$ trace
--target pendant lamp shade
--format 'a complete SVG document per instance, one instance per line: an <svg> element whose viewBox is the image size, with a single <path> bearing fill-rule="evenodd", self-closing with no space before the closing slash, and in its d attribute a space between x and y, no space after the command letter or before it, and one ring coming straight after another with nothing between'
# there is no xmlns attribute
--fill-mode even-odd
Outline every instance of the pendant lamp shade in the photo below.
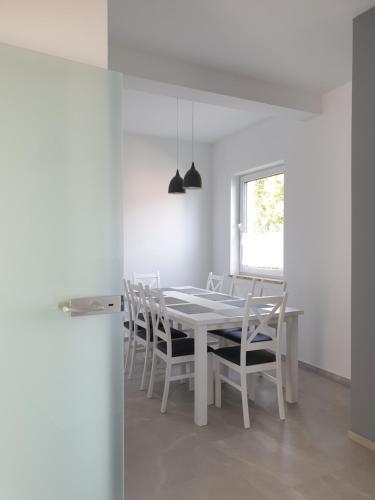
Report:
<svg viewBox="0 0 375 500"><path fill-rule="evenodd" d="M186 192L184 187L183 184L183 179L180 174L178 169L177 168L176 174L171 180L169 184L168 193L171 194L183 194Z"/></svg>
<svg viewBox="0 0 375 500"><path fill-rule="evenodd" d="M192 164L190 168L186 173L184 177L183 183L183 187L187 189L198 189L202 188L202 181L201 176L195 167L194 162L192 162Z"/></svg>

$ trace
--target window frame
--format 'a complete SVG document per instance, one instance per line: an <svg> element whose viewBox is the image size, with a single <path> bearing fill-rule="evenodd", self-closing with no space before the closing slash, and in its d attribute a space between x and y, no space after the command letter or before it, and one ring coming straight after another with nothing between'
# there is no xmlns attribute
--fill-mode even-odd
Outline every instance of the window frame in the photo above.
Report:
<svg viewBox="0 0 375 500"><path fill-rule="evenodd" d="M270 165L256 168L239 176L239 246L238 250L239 260L239 273L243 275L254 275L279 278L284 276L285 254L285 242L284 238L285 232L285 203L286 181L286 170L284 160ZM283 265L282 269L274 269L242 266L242 233L244 228L247 229L246 212L245 208L246 204L246 183L251 182L255 180L280 174L284 174L284 203L283 248Z"/></svg>

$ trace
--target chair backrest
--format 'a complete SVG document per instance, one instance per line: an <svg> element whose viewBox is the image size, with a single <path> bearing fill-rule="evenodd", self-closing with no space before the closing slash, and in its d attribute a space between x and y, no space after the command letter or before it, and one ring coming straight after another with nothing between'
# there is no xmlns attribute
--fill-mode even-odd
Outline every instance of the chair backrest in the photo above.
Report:
<svg viewBox="0 0 375 500"><path fill-rule="evenodd" d="M133 305L131 300L128 282L125 278L123 281L124 289L124 297L125 313L127 313L129 322L131 327L133 320Z"/></svg>
<svg viewBox="0 0 375 500"><path fill-rule="evenodd" d="M161 284L159 271L157 271L153 273L146 273L144 274L133 272L133 282L134 284L138 284L140 283L144 286L148 285L151 288L160 288Z"/></svg>
<svg viewBox="0 0 375 500"><path fill-rule="evenodd" d="M211 291L218 292L222 292L223 287L224 277L223 275L216 275L211 272L210 272L208 276L206 287L206 289Z"/></svg>
<svg viewBox="0 0 375 500"><path fill-rule="evenodd" d="M155 345L159 341L165 341L167 344L167 355L172 356L172 351L171 330L169 318L163 294L161 290L152 290L147 286L146 291L150 307Z"/></svg>
<svg viewBox="0 0 375 500"><path fill-rule="evenodd" d="M286 304L287 300L287 294L285 291L282 295L274 296L254 297L249 293L245 307L244 318L242 327L241 348L241 365L246 363L246 352L248 351L269 348L276 351L279 351ZM254 342L255 337L260 333L270 336L273 341L259 342ZM274 327L275 319L277 319L277 328ZM251 327L248 326L251 319Z"/></svg>
<svg viewBox="0 0 375 500"><path fill-rule="evenodd" d="M149 311L150 313L149 305L147 300L144 286L140 283L137 285L133 284L128 280L129 293L133 309L133 316L134 324L140 326L146 330L146 340L151 340L151 327L150 318Z"/></svg>
<svg viewBox="0 0 375 500"><path fill-rule="evenodd" d="M255 284L253 277L244 276L236 275L232 275L231 280L229 291L229 294L235 296L247 296L249 292L253 295Z"/></svg>
<svg viewBox="0 0 375 500"><path fill-rule="evenodd" d="M286 292L287 286L286 280L279 278L264 277L257 275L232 275L229 295L243 295L245 290L246 292L258 297L266 295L272 296L281 294Z"/></svg>
<svg viewBox="0 0 375 500"><path fill-rule="evenodd" d="M251 276L254 281L253 294L255 296L259 296L279 294L286 292L287 286L287 281L281 278L271 278L256 276Z"/></svg>

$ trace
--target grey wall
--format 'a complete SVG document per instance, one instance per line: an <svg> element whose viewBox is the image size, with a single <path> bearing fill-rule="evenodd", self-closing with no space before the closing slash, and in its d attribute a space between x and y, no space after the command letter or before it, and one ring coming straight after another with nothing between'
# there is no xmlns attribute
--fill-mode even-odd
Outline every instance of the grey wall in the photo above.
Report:
<svg viewBox="0 0 375 500"><path fill-rule="evenodd" d="M351 430L375 442L375 320L374 316L375 276L375 149L375 7L355 19L354 24L352 138L352 380L351 403Z"/></svg>

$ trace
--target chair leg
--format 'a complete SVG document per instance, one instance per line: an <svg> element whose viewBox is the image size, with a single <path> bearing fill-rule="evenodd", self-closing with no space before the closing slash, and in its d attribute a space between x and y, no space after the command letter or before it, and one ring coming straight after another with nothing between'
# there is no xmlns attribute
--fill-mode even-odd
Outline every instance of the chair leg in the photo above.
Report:
<svg viewBox="0 0 375 500"><path fill-rule="evenodd" d="M165 375L165 381L163 394L161 408L161 413L165 413L166 412L169 390L171 374L171 365L168 361L167 363Z"/></svg>
<svg viewBox="0 0 375 500"><path fill-rule="evenodd" d="M145 349L144 364L141 382L140 389L140 390L144 390L146 385L147 370L148 368L150 351L150 347L149 343L147 343Z"/></svg>
<svg viewBox="0 0 375 500"><path fill-rule="evenodd" d="M152 398L154 386L156 369L157 369L157 365L158 359L155 353L153 353L152 360L152 365L150 378L148 390L147 395L148 398Z"/></svg>
<svg viewBox="0 0 375 500"><path fill-rule="evenodd" d="M253 401L255 401L255 394L256 386L257 374L255 373L249 373L251 374L247 374L248 394L248 398Z"/></svg>
<svg viewBox="0 0 375 500"><path fill-rule="evenodd" d="M210 405L214 404L214 371L213 366L214 362L212 353L208 353L207 364L207 385L208 383L207 391L207 395L208 405Z"/></svg>
<svg viewBox="0 0 375 500"><path fill-rule="evenodd" d="M185 364L177 365L179 366L180 374L182 375L186 375L187 373L187 364L183 363ZM186 384L188 382L187 379L181 379L180 382L182 384Z"/></svg>
<svg viewBox="0 0 375 500"><path fill-rule="evenodd" d="M126 373L127 368L130 357L130 354L132 349L132 345L133 339L132 330L129 330L128 344L126 352L126 355L124 363L124 373Z"/></svg>
<svg viewBox="0 0 375 500"><path fill-rule="evenodd" d="M215 405L217 408L221 408L221 381L220 376L221 364L219 360L215 358L214 362L215 378Z"/></svg>
<svg viewBox="0 0 375 500"><path fill-rule="evenodd" d="M191 377L189 377L188 380L189 387L189 391L193 391L194 389L194 379ZM185 364L186 368L186 374L189 375L192 373L191 363L187 363Z"/></svg>
<svg viewBox="0 0 375 500"><path fill-rule="evenodd" d="M276 368L277 390L278 403L279 411L279 415L281 420L285 420L285 410L283 394L282 370L281 360L281 357L282 356L278 355L276 361Z"/></svg>
<svg viewBox="0 0 375 500"><path fill-rule="evenodd" d="M137 346L137 343L135 334L133 334L134 336L133 341L133 345L132 349L130 367L128 376L129 380L131 378L133 374L135 358Z"/></svg>
<svg viewBox="0 0 375 500"><path fill-rule="evenodd" d="M243 417L244 425L245 429L251 428L250 427L249 411L248 404L247 383L246 373L242 373L244 374L241 374L241 393L242 397Z"/></svg>

